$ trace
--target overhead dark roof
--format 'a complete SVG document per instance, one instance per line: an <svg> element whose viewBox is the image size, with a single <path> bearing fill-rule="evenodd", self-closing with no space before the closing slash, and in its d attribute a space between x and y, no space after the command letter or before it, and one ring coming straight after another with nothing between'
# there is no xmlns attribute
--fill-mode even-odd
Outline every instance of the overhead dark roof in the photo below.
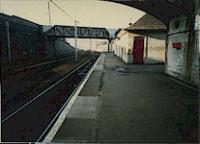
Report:
<svg viewBox="0 0 200 144"><path fill-rule="evenodd" d="M125 5L136 8L150 14L154 16L166 24L168 24L169 20L172 18L181 14L184 14L188 16L191 16L192 12L192 8L193 2L195 0L103 0L117 3Z"/></svg>
<svg viewBox="0 0 200 144"><path fill-rule="evenodd" d="M124 30L126 30L130 31L131 30L166 30L167 28L164 23L161 22L161 21L154 17L148 14L146 14L142 17L132 25L129 27Z"/></svg>

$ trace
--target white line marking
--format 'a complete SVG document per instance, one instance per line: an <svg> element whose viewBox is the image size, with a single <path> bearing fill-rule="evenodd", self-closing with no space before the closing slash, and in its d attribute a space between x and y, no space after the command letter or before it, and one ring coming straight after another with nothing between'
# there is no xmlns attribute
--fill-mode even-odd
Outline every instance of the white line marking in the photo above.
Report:
<svg viewBox="0 0 200 144"><path fill-rule="evenodd" d="M53 126L43 141L43 142L47 142L47 143L52 141L52 140L58 131L65 119L67 115L68 114L71 107L75 101L77 97L81 91L88 80L93 71L100 59L101 59L102 55L101 55L90 70L87 74L85 78L82 83L81 83L76 91L71 97L71 98L61 114L60 115L58 119Z"/></svg>

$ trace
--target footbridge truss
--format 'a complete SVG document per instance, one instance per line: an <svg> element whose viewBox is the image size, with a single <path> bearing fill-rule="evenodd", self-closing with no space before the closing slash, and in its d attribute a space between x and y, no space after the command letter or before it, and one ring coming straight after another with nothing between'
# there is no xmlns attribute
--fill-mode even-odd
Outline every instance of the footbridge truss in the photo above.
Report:
<svg viewBox="0 0 200 144"><path fill-rule="evenodd" d="M110 36L109 33L106 28L90 27L77 27L77 37L80 38L89 38L102 39L106 39L110 40ZM73 26L69 26L55 25L45 32L47 36L51 37L68 38L74 38L75 36L75 27Z"/></svg>

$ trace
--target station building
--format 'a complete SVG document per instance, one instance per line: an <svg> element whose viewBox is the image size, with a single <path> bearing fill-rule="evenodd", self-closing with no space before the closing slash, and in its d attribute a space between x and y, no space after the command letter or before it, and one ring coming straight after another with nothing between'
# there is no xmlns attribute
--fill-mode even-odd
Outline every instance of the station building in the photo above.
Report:
<svg viewBox="0 0 200 144"><path fill-rule="evenodd" d="M199 44L200 38L200 0L190 0L192 1L184 0L161 0L157 1L151 0L145 0L143 1L134 1L130 2L126 1L120 1L116 3L118 3L133 7L144 11L148 13L157 18L165 24L167 28L167 32L165 42L165 73L174 78L199 88L200 74L200 48Z"/></svg>
<svg viewBox="0 0 200 144"><path fill-rule="evenodd" d="M142 64L145 63L145 64L156 63L164 63L165 61L165 42L167 29L165 25L160 21L152 16L145 14L145 15L129 27L120 31L116 34L116 38L113 42L113 52L119 57L126 63Z"/></svg>

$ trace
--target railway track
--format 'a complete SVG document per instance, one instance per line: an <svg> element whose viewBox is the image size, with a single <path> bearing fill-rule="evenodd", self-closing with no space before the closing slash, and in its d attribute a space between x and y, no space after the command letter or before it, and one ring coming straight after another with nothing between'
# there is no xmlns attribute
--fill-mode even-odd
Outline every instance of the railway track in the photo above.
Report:
<svg viewBox="0 0 200 144"><path fill-rule="evenodd" d="M17 73L19 72L28 70L37 68L44 67L44 66L48 68L52 66L52 65L55 66L65 62L69 60L74 59L74 51L70 52L63 56L63 58L56 59L52 60L47 60L43 62L39 63L35 63L34 65L34 63L27 66L20 66L19 64L19 68L17 65L15 68L7 70L6 72ZM84 53L84 54L80 52L79 54L78 52L78 56L80 57L88 54L89 53Z"/></svg>
<svg viewBox="0 0 200 144"><path fill-rule="evenodd" d="M81 64L76 68L63 77L43 91L38 95L19 108L15 111L8 115L6 118L2 119L1 123L2 137L1 137L3 142L34 142L38 141L39 142L43 140L49 129L54 123L58 119L59 114L62 110L63 105L69 100L70 96L79 84L89 70L97 59L98 55L93 55L88 59Z"/></svg>
<svg viewBox="0 0 200 144"><path fill-rule="evenodd" d="M74 55L69 55L65 58L60 60L52 61L54 62L50 61L49 63L45 62L41 64L33 65L24 68L16 69L10 72L14 74L7 73L3 74L4 76L8 78L3 78L2 81L2 107L1 118L3 119L22 105L23 105L37 95L46 87L46 88L56 81L61 77L66 74L77 65L83 61L88 58L90 53L89 52L86 56L84 53L80 59L79 63L74 63ZM57 73L52 71L53 70L60 67L64 66L66 65L73 65L64 69L66 70L61 70Z"/></svg>

